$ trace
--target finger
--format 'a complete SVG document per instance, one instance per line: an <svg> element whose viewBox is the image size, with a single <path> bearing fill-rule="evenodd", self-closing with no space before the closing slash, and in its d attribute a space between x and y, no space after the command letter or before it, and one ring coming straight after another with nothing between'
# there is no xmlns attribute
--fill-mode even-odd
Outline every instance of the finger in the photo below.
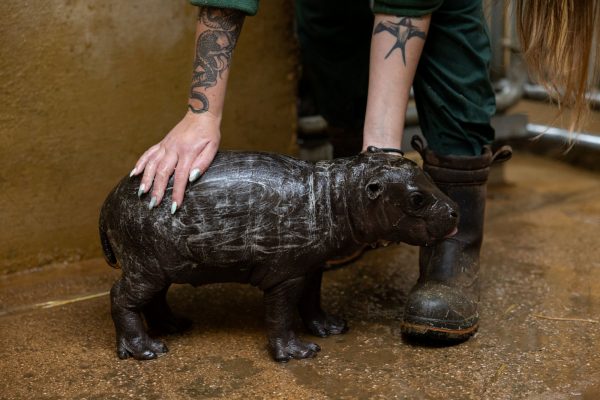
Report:
<svg viewBox="0 0 600 400"><path fill-rule="evenodd" d="M212 143L208 143L201 153L197 156L195 160L192 162L190 170L189 181L192 182L199 178L203 174L204 174L212 162L216 154L219 145Z"/></svg>
<svg viewBox="0 0 600 400"><path fill-rule="evenodd" d="M130 178L132 176L138 175L143 171L144 171L146 165L151 157L158 151L160 147L158 143L148 149L139 159L130 174Z"/></svg>
<svg viewBox="0 0 600 400"><path fill-rule="evenodd" d="M158 165L152 189L152 197L150 207L158 206L161 202L170 177L173 173L177 164L178 158L176 152L167 152Z"/></svg>
<svg viewBox="0 0 600 400"><path fill-rule="evenodd" d="M155 176L157 167L159 163L164 155L165 150L161 148L153 154L149 159L145 167L144 172L138 192L138 196L148 192L152 186Z"/></svg>
<svg viewBox="0 0 600 400"><path fill-rule="evenodd" d="M171 213L174 214L178 207L180 207L183 201L184 197L185 189L187 184L190 171L190 167L193 159L189 157L184 158L180 158L178 161L177 166L175 170L174 182L173 187L172 198Z"/></svg>

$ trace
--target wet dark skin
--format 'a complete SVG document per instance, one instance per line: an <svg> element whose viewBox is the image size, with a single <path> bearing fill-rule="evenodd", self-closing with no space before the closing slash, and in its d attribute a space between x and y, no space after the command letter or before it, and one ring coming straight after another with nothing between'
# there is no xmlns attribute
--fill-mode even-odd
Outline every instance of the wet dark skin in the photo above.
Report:
<svg viewBox="0 0 600 400"><path fill-rule="evenodd" d="M299 313L310 334L321 337L343 333L347 330L346 321L322 311L320 298L321 280L325 261L339 255L350 254L366 244L386 242L404 242L415 245L430 245L454 232L458 219L455 204L439 190L415 163L397 154L371 149L360 155L312 164L282 155L244 152L219 152L207 172L198 180L187 186L185 201L175 215L171 215L168 201L153 209L139 206L150 201L147 195L137 196L140 177L124 178L109 195L103 206L100 217L100 235L106 259L113 266L120 266L124 272L111 291L111 311L116 330L117 353L120 358L152 359L168 351L164 343L148 336L142 317L151 329L172 332L180 331L189 325L188 321L173 314L166 302L166 293L171 283L187 283L195 286L218 282L238 282L252 284L264 291L265 315L269 348L275 361L313 357L321 348L315 343L300 341L291 327L295 312ZM172 177L166 192L167 198L172 194Z"/></svg>

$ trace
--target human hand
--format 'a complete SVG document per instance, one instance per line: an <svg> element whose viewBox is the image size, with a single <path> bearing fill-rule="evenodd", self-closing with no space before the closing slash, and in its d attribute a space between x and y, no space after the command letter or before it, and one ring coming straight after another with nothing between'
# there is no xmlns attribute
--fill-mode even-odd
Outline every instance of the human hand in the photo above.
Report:
<svg viewBox="0 0 600 400"><path fill-rule="evenodd" d="M174 173L171 211L172 215L182 203L187 182L193 182L207 170L215 156L220 142L220 118L209 113L197 114L188 112L184 117L165 137L162 141L151 147L140 157L130 175L134 176L144 173L137 195L141 196L152 189L152 197L149 205L150 209L160 204L170 177Z"/></svg>

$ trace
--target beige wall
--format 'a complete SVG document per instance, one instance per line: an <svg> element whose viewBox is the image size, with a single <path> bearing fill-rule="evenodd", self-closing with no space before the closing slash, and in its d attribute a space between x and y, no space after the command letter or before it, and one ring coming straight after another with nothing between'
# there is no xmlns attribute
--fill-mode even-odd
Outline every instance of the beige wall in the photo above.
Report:
<svg viewBox="0 0 600 400"><path fill-rule="evenodd" d="M120 177L129 172L139 154L162 137L184 113L191 71L196 10L185 1L146 0L142 2L95 0L11 1L0 2L0 161L0 274L35 267L52 262L99 256L97 229L98 210L104 198ZM292 17L290 3L286 1L264 1L257 17L247 18L234 60L222 129L223 147L230 148L293 152L296 53L290 31Z"/></svg>

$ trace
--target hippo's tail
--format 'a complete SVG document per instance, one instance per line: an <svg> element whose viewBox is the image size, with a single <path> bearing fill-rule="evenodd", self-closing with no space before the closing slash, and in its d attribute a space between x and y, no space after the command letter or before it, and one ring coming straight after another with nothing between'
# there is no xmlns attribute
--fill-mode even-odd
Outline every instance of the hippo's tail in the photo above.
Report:
<svg viewBox="0 0 600 400"><path fill-rule="evenodd" d="M104 209L102 210L100 216L99 225L99 229L100 239L105 260L111 267L115 268L119 268L116 257L111 246L106 230L105 222L103 216Z"/></svg>

